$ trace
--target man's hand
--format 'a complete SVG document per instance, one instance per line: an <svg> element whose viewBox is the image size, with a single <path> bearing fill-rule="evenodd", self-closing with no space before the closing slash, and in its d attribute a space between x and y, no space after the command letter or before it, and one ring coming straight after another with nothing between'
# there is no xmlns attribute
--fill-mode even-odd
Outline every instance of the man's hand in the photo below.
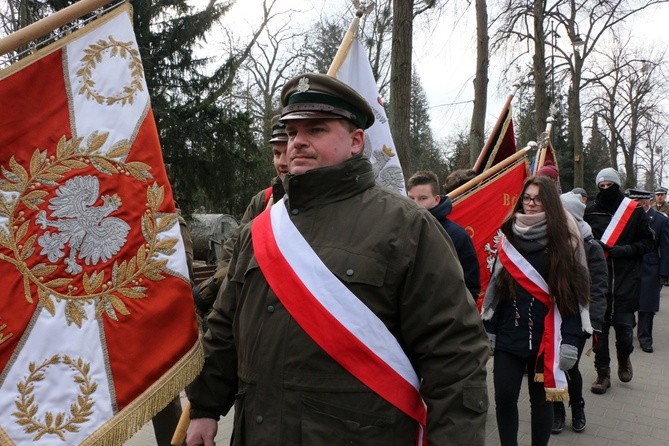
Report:
<svg viewBox="0 0 669 446"><path fill-rule="evenodd" d="M190 424L188 428L186 442L188 446L215 446L214 439L217 433L218 424L216 420L211 418L198 418L194 419L191 419Z"/></svg>

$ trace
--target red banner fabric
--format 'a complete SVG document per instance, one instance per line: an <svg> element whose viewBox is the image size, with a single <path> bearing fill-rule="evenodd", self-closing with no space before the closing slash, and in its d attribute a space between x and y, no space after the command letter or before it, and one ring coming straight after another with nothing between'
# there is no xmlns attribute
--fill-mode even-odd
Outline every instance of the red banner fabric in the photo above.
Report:
<svg viewBox="0 0 669 446"><path fill-rule="evenodd" d="M519 197L523 182L528 174L527 164L524 160L508 168L487 182L470 192L463 198L455 201L454 206L449 218L463 227L471 236L478 258L480 269L481 293L478 300L482 297L487 288L493 263L497 252L497 246L499 239L498 231L504 219L508 216Z"/></svg>

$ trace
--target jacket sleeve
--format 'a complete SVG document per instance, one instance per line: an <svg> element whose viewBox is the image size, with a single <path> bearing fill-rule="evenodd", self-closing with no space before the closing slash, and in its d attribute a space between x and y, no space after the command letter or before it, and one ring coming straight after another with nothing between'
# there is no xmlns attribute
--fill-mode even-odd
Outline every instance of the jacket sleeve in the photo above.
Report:
<svg viewBox="0 0 669 446"><path fill-rule="evenodd" d="M634 256L642 256L647 253L651 252L654 247L654 237L649 224L649 221L643 210L639 207L634 211L637 215L636 238L631 244Z"/></svg>
<svg viewBox="0 0 669 446"><path fill-rule="evenodd" d="M657 235L659 244L660 260L660 264L659 275L665 277L669 277L669 218L663 218L663 223L661 229Z"/></svg>
<svg viewBox="0 0 669 446"><path fill-rule="evenodd" d="M489 354L489 343L473 300L467 297L468 293L452 242L443 236L437 222L428 214L421 214L415 218L415 224L408 228L405 239L413 243L413 249L406 253L413 258L407 260L409 265L399 292L401 338L422 382L421 394L428 407L427 418L427 438L430 445L462 444L473 445L483 445L485 440L485 424L488 407L486 376L486 364Z"/></svg>
<svg viewBox="0 0 669 446"><path fill-rule="evenodd" d="M461 265L462 265L466 285L472 296L475 303L481 290L479 265L474 246L472 241L468 233L462 242L461 249L457 251Z"/></svg>
<svg viewBox="0 0 669 446"><path fill-rule="evenodd" d="M230 264L230 271L226 277L215 301L212 310L207 319L208 329L202 340L205 357L205 362L202 370L196 379L187 387L186 392L191 405L190 418L212 418L217 420L222 415L226 415L232 406L237 389L237 354L234 342L233 331L233 321L239 294L242 285L232 279L236 264L236 258L234 254ZM236 243L234 253L237 253L238 246Z"/></svg>
<svg viewBox="0 0 669 446"><path fill-rule="evenodd" d="M561 325L562 343L577 346L583 335L583 330L580 315L564 316Z"/></svg>
<svg viewBox="0 0 669 446"><path fill-rule="evenodd" d="M587 259L590 278L590 303L589 308L591 323L594 330L601 331L607 304L606 294L608 289L608 269L603 249L599 243L593 239L589 239L585 244L587 251Z"/></svg>

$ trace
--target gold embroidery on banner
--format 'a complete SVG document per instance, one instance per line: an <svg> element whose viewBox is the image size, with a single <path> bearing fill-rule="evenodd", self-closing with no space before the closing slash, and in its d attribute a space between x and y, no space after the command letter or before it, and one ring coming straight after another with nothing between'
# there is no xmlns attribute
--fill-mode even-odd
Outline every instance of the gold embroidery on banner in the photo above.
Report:
<svg viewBox="0 0 669 446"><path fill-rule="evenodd" d="M92 395L97 389L97 384L89 378L90 365L79 358L75 360L67 355L63 355L62 360L60 355L56 354L37 366L33 361L29 365L29 375L17 384L19 396L15 402L17 411L12 414L16 419L16 423L22 426L25 433L34 434L33 441L37 441L46 435L57 435L63 442L67 432L79 432L79 425L88 421L93 412L93 404ZM49 367L63 363L76 373L73 379L79 390L76 400L69 405L69 414L62 412L54 413L46 410L42 417L38 417L39 405L34 396L35 384L44 380L45 374Z"/></svg>
<svg viewBox="0 0 669 446"><path fill-rule="evenodd" d="M133 41L123 42L117 41L110 34L109 41L102 39L84 49L85 56L80 59L84 66L74 74L82 79L82 85L78 93L83 95L89 100L94 100L100 104L112 105L118 102L122 106L133 103L135 94L139 91L143 91L142 81L143 77L143 69L139 52L133 45ZM118 95L105 96L97 91L95 82L92 77L94 70L103 59L104 55L111 58L120 57L128 61L131 79L128 85L123 86L122 90Z"/></svg>
<svg viewBox="0 0 669 446"><path fill-rule="evenodd" d="M2 344L12 337L13 337L13 333L11 333L5 334L4 331L7 327L7 325L5 324L1 324L0 327L0 345Z"/></svg>
<svg viewBox="0 0 669 446"><path fill-rule="evenodd" d="M146 297L143 280L161 281L168 261L156 259L159 254L172 255L178 238L168 237L159 240L159 236L177 224L176 214L159 214L158 210L164 201L164 187L154 182L146 191L146 209L141 218L141 228L146 242L139 247L135 256L124 262L115 261L111 271L97 270L90 273L84 272L82 278L83 290L72 284L73 278L63 277L48 278L58 266L42 263L29 267L26 262L34 252L37 234L28 235L31 222L19 208L20 204L34 211L38 211L48 193L42 186L58 186L58 180L73 169L83 169L92 166L104 175L122 174L146 183L151 177L149 165L141 162L125 162L131 147L125 139L115 143L107 153L99 152L109 134L93 132L85 141L80 137L67 140L64 136L59 140L55 156L47 157L46 151L34 150L28 171L11 156L8 167L0 166L0 192L0 215L8 218L8 228L0 227L0 245L11 251L12 255L0 254L0 259L12 263L24 277L25 299L33 304L31 286L36 287L39 302L51 315L55 315L55 305L53 299L66 301L65 313L68 324L73 323L80 327L85 317L84 304L95 300L97 318L104 314L114 320L118 320L117 314L130 315L123 299L141 299Z"/></svg>

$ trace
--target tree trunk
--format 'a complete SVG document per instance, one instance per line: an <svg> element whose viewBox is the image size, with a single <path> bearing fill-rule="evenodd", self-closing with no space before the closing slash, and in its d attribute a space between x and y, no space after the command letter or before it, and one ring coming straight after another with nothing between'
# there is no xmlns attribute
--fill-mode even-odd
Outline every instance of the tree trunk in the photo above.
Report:
<svg viewBox="0 0 669 446"><path fill-rule="evenodd" d="M409 177L413 169L411 165L409 153L410 137L410 112L412 60L413 5L415 0L393 0L393 19L391 57L390 102L389 110L392 133L397 153L405 175Z"/></svg>
<svg viewBox="0 0 669 446"><path fill-rule="evenodd" d="M535 86L535 108L536 112L535 119L536 131L538 136L545 131L549 107L550 106L547 93L546 82L545 42L544 25L544 0L533 0L534 26L534 47L533 66Z"/></svg>
<svg viewBox="0 0 669 446"><path fill-rule="evenodd" d="M469 153L470 165L473 166L484 144L484 135L485 119L487 104L487 93L489 61L489 44L488 25L487 4L486 0L476 0L477 45L477 51L476 74L473 82L474 86L474 103L470 128L469 143L470 148Z"/></svg>

